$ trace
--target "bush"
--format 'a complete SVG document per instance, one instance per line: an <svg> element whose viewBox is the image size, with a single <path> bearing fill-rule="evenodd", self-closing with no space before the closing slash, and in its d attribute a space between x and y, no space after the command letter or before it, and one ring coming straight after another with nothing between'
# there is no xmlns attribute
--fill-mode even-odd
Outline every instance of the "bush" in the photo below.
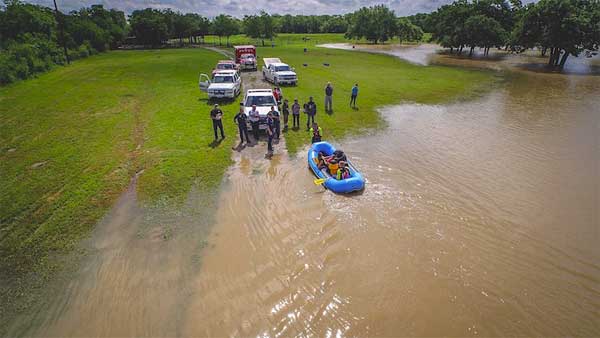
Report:
<svg viewBox="0 0 600 338"><path fill-rule="evenodd" d="M38 73L49 70L55 64L62 64L64 61L61 51L55 43L44 38L26 34L22 37L22 41L18 42L14 41L9 42L5 49L0 50L0 84L7 84L22 79L26 79Z"/></svg>

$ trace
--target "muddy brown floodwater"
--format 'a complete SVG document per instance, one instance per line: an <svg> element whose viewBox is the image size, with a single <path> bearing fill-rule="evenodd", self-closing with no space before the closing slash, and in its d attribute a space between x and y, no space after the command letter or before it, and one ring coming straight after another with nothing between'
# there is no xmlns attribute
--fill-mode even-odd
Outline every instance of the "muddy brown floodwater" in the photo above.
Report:
<svg viewBox="0 0 600 338"><path fill-rule="evenodd" d="M265 160L262 145L234 153L235 162L225 179L206 247L195 218L178 215L173 219L173 237L163 242L169 226L149 228L142 236L134 236L141 210L123 199L97 230L93 240L98 252L74 279L64 295L37 316L37 335L121 336L125 335L238 336L284 337L305 336L600 336L600 224L598 216L600 181L600 76L592 74L559 75L517 70L506 73L508 80L499 88L475 101L440 105L401 104L380 109L389 126L362 138L342 141L339 146L347 152L369 181L363 194L340 197L313 185L304 152L290 158L280 144L272 161Z"/></svg>

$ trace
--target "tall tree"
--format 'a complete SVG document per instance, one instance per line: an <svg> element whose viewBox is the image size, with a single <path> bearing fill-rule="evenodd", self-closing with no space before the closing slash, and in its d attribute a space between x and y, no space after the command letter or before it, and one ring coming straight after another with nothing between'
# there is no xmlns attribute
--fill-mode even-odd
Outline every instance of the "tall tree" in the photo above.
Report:
<svg viewBox="0 0 600 338"><path fill-rule="evenodd" d="M227 46L229 46L229 36L239 33L239 25L236 19L229 15L222 14L218 16L213 20L213 27L215 35L219 36L219 43L221 46L221 37L224 36L227 38Z"/></svg>
<svg viewBox="0 0 600 338"><path fill-rule="evenodd" d="M374 43L383 42L387 41L395 35L397 31L397 25L395 13L383 4L371 7L363 7L351 14L349 17L350 22L345 36L349 39L355 38L358 39L364 38Z"/></svg>
<svg viewBox="0 0 600 338"><path fill-rule="evenodd" d="M264 39L271 39L276 36L276 23L273 17L266 12L262 11L259 16L255 15L245 16L243 20L244 31L247 36L253 38L257 39L261 39L262 45L265 46Z"/></svg>
<svg viewBox="0 0 600 338"><path fill-rule="evenodd" d="M600 17L597 13L599 5L597 1L579 0L541 0L537 3L528 5L525 9L520 21L515 27L514 38L523 46L529 48L539 45L546 47L550 50L548 65L552 67L562 69L570 55L578 55L584 48L597 49L599 44L600 26L597 21Z"/></svg>
<svg viewBox="0 0 600 338"><path fill-rule="evenodd" d="M399 38L400 42L405 41L420 41L422 38L424 33L422 29L418 26L413 24L406 18L399 18L397 22L397 29L396 36Z"/></svg>
<svg viewBox="0 0 600 338"><path fill-rule="evenodd" d="M130 21L131 29L136 39L140 44L156 46L162 44L169 36L169 28L164 15L161 11L154 9L148 8L146 9L133 11L130 17Z"/></svg>

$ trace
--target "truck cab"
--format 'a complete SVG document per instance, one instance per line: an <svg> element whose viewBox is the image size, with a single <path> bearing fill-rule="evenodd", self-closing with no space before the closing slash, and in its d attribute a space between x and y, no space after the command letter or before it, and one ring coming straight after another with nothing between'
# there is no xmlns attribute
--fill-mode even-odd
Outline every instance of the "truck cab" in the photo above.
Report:
<svg viewBox="0 0 600 338"><path fill-rule="evenodd" d="M264 65L262 71L264 79L275 84L275 85L286 84L297 85L298 79L294 69L288 65L284 63L278 58L263 58Z"/></svg>
<svg viewBox="0 0 600 338"><path fill-rule="evenodd" d="M272 89L249 89L246 93L243 101L244 105L244 111L246 115L250 116L249 114L252 108L255 104L260 116L260 122L259 126L261 130L266 128L266 118L268 113L273 106L276 111L279 111ZM249 129L251 128L249 123Z"/></svg>
<svg viewBox="0 0 600 338"><path fill-rule="evenodd" d="M214 76L217 72L225 70L235 70L239 72L239 65L234 62L235 61L229 60L220 60L215 67L212 72L212 76Z"/></svg>
<svg viewBox="0 0 600 338"><path fill-rule="evenodd" d="M243 45L241 46L234 46L235 54L235 61L239 66L241 70L257 70L256 47L252 45Z"/></svg>
<svg viewBox="0 0 600 338"><path fill-rule="evenodd" d="M210 100L211 99L225 98L234 99L241 91L241 78L236 70L224 70L222 71L217 71L211 79L205 74L200 74L199 85L200 90L207 93Z"/></svg>

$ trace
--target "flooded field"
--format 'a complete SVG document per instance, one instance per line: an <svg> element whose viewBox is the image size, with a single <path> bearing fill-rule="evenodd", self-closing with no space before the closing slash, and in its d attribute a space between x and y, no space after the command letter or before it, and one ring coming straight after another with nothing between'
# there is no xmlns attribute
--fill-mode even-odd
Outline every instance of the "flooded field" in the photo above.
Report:
<svg viewBox="0 0 600 338"><path fill-rule="evenodd" d="M234 153L235 162L225 180L217 205L211 215L182 213L156 220L136 206L134 190L130 190L98 227L91 244L97 251L50 308L28 319L37 326L26 333L44 336L286 336L600 336L600 218L600 80L591 64L587 73L547 74L517 69L507 74L508 81L499 88L475 101L436 106L408 104L381 108L389 126L364 137L338 141L367 179L365 193L339 197L313 184L304 152L290 158L279 144L273 160L265 160L263 144ZM192 192L188 206L205 206ZM207 243L198 234L212 224ZM448 57L434 55L435 63Z"/></svg>

